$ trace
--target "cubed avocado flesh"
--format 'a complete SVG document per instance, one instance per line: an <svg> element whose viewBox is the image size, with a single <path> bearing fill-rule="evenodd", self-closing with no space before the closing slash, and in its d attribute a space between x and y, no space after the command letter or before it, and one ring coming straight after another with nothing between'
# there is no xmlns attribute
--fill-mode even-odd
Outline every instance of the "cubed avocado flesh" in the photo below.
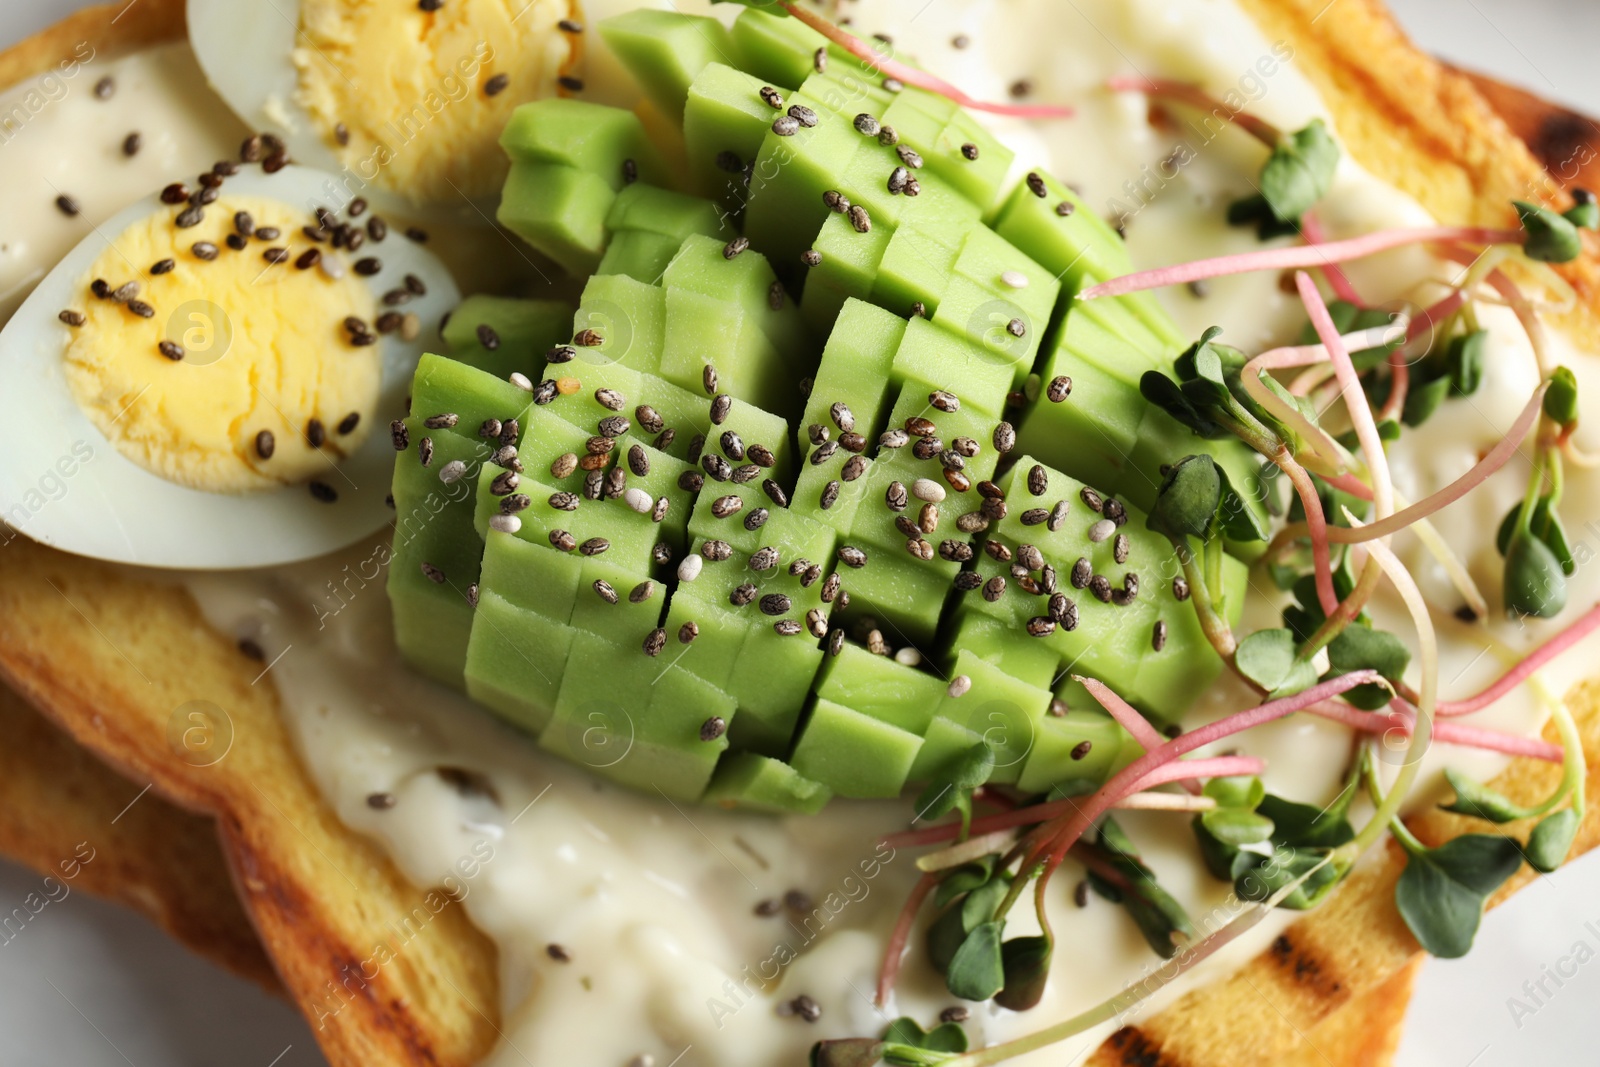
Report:
<svg viewBox="0 0 1600 1067"><path fill-rule="evenodd" d="M604 41L640 83L651 100L674 122L683 122L686 97L695 78L708 64L723 60L734 51L728 30L714 18L641 8L603 19L598 28Z"/></svg>
<svg viewBox="0 0 1600 1067"><path fill-rule="evenodd" d="M803 776L789 765L779 760L747 752L738 752L721 761L704 797L704 803L728 809L742 809L773 814L815 814L823 808L833 794L827 787Z"/></svg>
<svg viewBox="0 0 1600 1067"><path fill-rule="evenodd" d="M475 294L465 299L454 309L442 332L450 358L504 380L513 372L532 377L543 363L546 349L566 340L573 312L572 305L556 300L533 300Z"/></svg>
<svg viewBox="0 0 1600 1067"><path fill-rule="evenodd" d="M747 9L732 26L650 9L605 21L601 31L662 113L681 126L688 164L665 174L675 136L629 113L573 100L541 101L519 108L501 140L513 164L499 212L503 223L585 283L577 306L476 296L462 303L445 332L453 359L429 355L419 364L394 481L397 523L389 582L398 645L422 672L459 687L563 757L643 792L769 813L815 812L831 797L888 797L936 774L976 743L995 749L994 781L1061 795L1090 790L1139 751L1071 676L1099 676L1161 725L1175 720L1221 666L1188 606L1173 594L1171 546L1143 526L1164 463L1206 449L1243 485L1255 476L1255 457L1227 442L1203 442L1139 396L1139 375L1167 367L1187 342L1148 295L1074 303L1082 287L1131 269L1120 237L1052 176L1002 189L1011 154L950 100L912 88L890 94L880 77L797 21ZM1076 608L1075 625L1033 638L1027 628L1047 607L997 555L1035 545ZM922 157L914 196L889 190L900 154L854 128L856 113L871 112ZM1123 502L1127 518L1110 537L1093 541L1085 482ZM919 651L917 667L839 639L870 620L892 647ZM1031 373L1074 380L1064 403L1018 399ZM1225 562L1223 600L1230 617L1242 608L1245 568ZM1001 418L1018 425L1018 446L1002 459L993 442ZM1078 588L1070 576L1079 557L1113 586ZM813 109L816 125L775 123L793 104ZM1008 505L1003 519L984 515L984 494L1000 491ZM998 600L968 588L974 578L1008 583ZM1048 489L1035 498L1025 475L1037 464ZM515 372L535 383L532 395L506 380Z"/></svg>

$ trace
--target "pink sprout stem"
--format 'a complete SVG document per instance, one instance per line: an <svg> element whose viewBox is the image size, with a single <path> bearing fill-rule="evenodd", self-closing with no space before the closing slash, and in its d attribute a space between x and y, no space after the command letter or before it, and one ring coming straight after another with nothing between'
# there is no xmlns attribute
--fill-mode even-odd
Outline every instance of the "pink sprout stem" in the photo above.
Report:
<svg viewBox="0 0 1600 1067"><path fill-rule="evenodd" d="M1536 738L1529 738L1461 724L1435 722L1432 737L1438 742L1561 763L1565 753L1561 746ZM1366 733L1385 733L1396 729L1408 737L1413 730L1415 721L1414 707L1398 699L1393 704L1398 710L1387 712L1366 712L1344 704L1326 701L1305 709L1310 713Z"/></svg>
<svg viewBox="0 0 1600 1067"><path fill-rule="evenodd" d="M974 99L955 86L925 71L890 58L821 16L801 8L787 0L779 0L779 4L790 15L877 70L904 83L945 97L970 110L1023 118L1046 119L1071 117L1074 113L1073 108L1062 105L990 103Z"/></svg>
<svg viewBox="0 0 1600 1067"><path fill-rule="evenodd" d="M1321 272L1337 296L1341 299L1359 308L1366 308L1365 303L1349 278L1337 264L1329 263L1321 267ZM1328 243L1326 234L1314 212L1306 212L1301 219L1301 232L1307 244L1315 246Z"/></svg>
<svg viewBox="0 0 1600 1067"><path fill-rule="evenodd" d="M1269 147L1274 149L1282 138L1282 133L1275 125L1243 111L1232 108L1208 94L1198 84L1171 79L1157 79L1134 75L1118 75L1107 80L1107 87L1116 92L1131 91L1168 99L1214 115L1223 112L1228 120Z"/></svg>
<svg viewBox="0 0 1600 1067"><path fill-rule="evenodd" d="M1476 244L1522 244L1525 234L1520 230L1473 227L1430 227L1426 228L1396 228L1320 245L1261 250L1196 261L1121 276L1082 290L1079 299L1090 300L1253 271L1269 270L1315 269L1328 264L1360 259L1394 249L1419 244L1445 242Z"/></svg>
<svg viewBox="0 0 1600 1067"><path fill-rule="evenodd" d="M880 1008L886 1006L894 985L916 917L924 901L939 881L937 873L929 872L923 874L912 890L898 917L881 962L876 991L876 1002Z"/></svg>
<svg viewBox="0 0 1600 1067"><path fill-rule="evenodd" d="M1386 456L1373 416L1352 361L1320 293L1308 274L1301 272L1296 277L1297 288L1314 328L1327 351L1363 452L1371 479L1377 518L1381 520L1393 513L1393 489Z"/></svg>
<svg viewBox="0 0 1600 1067"><path fill-rule="evenodd" d="M1140 757L1115 775L1068 818L1051 840L1040 843L1050 848L1046 872L1057 867L1067 851L1111 804L1130 792L1149 787L1145 784L1155 771L1169 768L1181 775L1185 769L1173 766L1180 756L1239 732L1285 716L1347 691L1357 685L1377 682L1381 676L1374 671L1364 670L1350 673L1317 685L1300 693L1256 706L1198 728ZM1085 679L1084 684L1092 696L1105 708L1110 689L1096 679ZM1043 853L1044 848L1036 848L1029 860L1024 863L1025 870Z"/></svg>
<svg viewBox="0 0 1600 1067"><path fill-rule="evenodd" d="M1146 752L1153 751L1166 743L1167 739L1136 709L1113 691L1106 689L1102 705L1115 721L1125 729ZM1199 786L1192 778L1182 781L1183 788L1190 793L1199 793ZM1089 679L1074 674L1074 680L1086 684Z"/></svg>
<svg viewBox="0 0 1600 1067"><path fill-rule="evenodd" d="M1457 717L1474 713L1491 705L1520 685L1541 668L1571 648L1600 627L1600 603L1597 603L1563 630L1540 646L1477 695L1456 701L1440 701L1437 708L1438 714L1449 717Z"/></svg>
<svg viewBox="0 0 1600 1067"><path fill-rule="evenodd" d="M1134 782L1130 788L1119 791L1110 803L1114 804L1129 795L1185 778L1225 777L1257 773L1264 767L1256 758L1235 756L1181 761L1173 760ZM977 837L1000 830L1038 824L1077 810L1084 804L1092 802L1097 793L1088 798L1072 797L1029 806L973 820L970 827L970 836ZM882 840L896 848L921 846L950 840L958 836L961 825L957 822L887 835Z"/></svg>
<svg viewBox="0 0 1600 1067"><path fill-rule="evenodd" d="M1332 578L1329 530L1319 497L1307 471L1287 453L1270 457L1290 479L1298 495L1306 516L1306 523L1314 561L1315 585L1319 602L1326 616L1332 617L1337 609L1339 602Z"/></svg>
<svg viewBox="0 0 1600 1067"><path fill-rule="evenodd" d="M1394 514L1357 528L1332 527L1328 531L1328 538L1332 543L1353 544L1368 541L1395 533L1459 500L1503 467L1516 452L1541 412L1543 397L1548 385L1542 383L1535 391L1508 433L1469 472L1436 493Z"/></svg>

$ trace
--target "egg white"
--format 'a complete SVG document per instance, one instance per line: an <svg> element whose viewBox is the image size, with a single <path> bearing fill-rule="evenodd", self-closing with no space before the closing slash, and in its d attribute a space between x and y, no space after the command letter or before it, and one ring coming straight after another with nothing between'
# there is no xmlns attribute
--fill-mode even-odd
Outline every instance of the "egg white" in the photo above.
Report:
<svg viewBox="0 0 1600 1067"><path fill-rule="evenodd" d="M381 382L374 427L361 447L321 477L340 494L333 504L316 501L304 485L237 495L208 493L168 481L127 459L94 425L72 395L65 377L63 355L71 335L58 313L82 301L82 281L111 238L147 215L175 210L153 195L123 209L77 245L41 282L0 333L0 518L35 540L69 553L144 566L195 569L236 569L280 564L322 555L376 532L391 520L387 503L394 456L384 425L403 414L413 372L423 351L444 351L437 324L461 299L453 277L432 252L395 230L373 253L383 263L380 273L363 279L377 297L402 285L406 273L422 279L428 292L405 305L422 320L422 333L409 343L394 333L378 338ZM244 165L226 184L227 194L275 199L309 213L311 205L330 203L331 174L298 165L268 175L257 165ZM0 525L0 545L8 536Z"/></svg>

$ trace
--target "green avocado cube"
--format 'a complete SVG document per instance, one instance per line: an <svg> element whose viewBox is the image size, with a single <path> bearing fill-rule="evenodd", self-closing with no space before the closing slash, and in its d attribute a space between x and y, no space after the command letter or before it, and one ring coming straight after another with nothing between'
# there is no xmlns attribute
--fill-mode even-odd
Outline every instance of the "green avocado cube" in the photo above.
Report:
<svg viewBox="0 0 1600 1067"><path fill-rule="evenodd" d="M815 639L806 632L785 636L773 631L774 620L758 613L756 604L741 610L748 613L751 627L726 689L738 702L741 714L732 732L732 743L739 749L780 757L788 752L806 700L823 655Z"/></svg>
<svg viewBox="0 0 1600 1067"><path fill-rule="evenodd" d="M916 317L910 321L896 353L890 372L892 380L903 389L908 402L895 408L901 424L907 416L924 414L939 424L950 419L935 410L911 410L918 398L927 409L927 394L936 389L954 393L962 402L962 414L972 410L987 417L987 431L971 425L945 436L941 425L941 437L948 444L956 435L967 434L987 445L1015 376L1014 366L984 346Z"/></svg>
<svg viewBox="0 0 1600 1067"><path fill-rule="evenodd" d="M910 643L922 648L931 648L940 620L943 601L952 588L951 575L956 566L936 559L930 563L914 559L901 548L893 550L872 546L864 549L869 560L861 569L840 568L843 587L851 596L850 611L851 616L867 615L879 619L886 634L895 645ZM861 541L853 535L851 541L860 547Z"/></svg>
<svg viewBox="0 0 1600 1067"><path fill-rule="evenodd" d="M954 761L985 740L982 733L963 722L959 722L936 715L930 722L925 732L922 745L908 774L908 780L915 783L928 781Z"/></svg>
<svg viewBox="0 0 1600 1067"><path fill-rule="evenodd" d="M421 571L420 564L425 562L443 573L446 585L456 587L464 597L467 586L477 581L483 546L473 524L477 475L488 453L488 445L453 433L426 429L420 417L404 420L412 440L409 448L397 454L392 486L396 509L395 528L392 544L396 556L418 565L400 569ZM456 460L466 465L466 473L456 481L445 483L438 474ZM428 440L432 455L428 467L420 465L422 440Z"/></svg>
<svg viewBox="0 0 1600 1067"><path fill-rule="evenodd" d="M971 680L970 689L958 698L943 694L932 714L966 727L981 736L994 752L995 764L990 781L1015 782L1021 773L1052 700L1052 692L1028 684L1007 674L994 664L970 652L959 651L951 670L952 677L965 676Z"/></svg>
<svg viewBox="0 0 1600 1067"><path fill-rule="evenodd" d="M976 612L962 611L949 646L953 652L969 652L991 662L1008 675L1040 689L1051 689L1055 684L1059 666L1058 656L1050 647L1039 641L1021 640L1015 624ZM974 591L958 595L981 602L981 594Z"/></svg>
<svg viewBox="0 0 1600 1067"><path fill-rule="evenodd" d="M639 230L623 230L614 232L596 269L596 275L621 275L649 284L657 284L681 242L676 238Z"/></svg>
<svg viewBox="0 0 1600 1067"><path fill-rule="evenodd" d="M527 392L487 372L443 356L424 354L419 361L412 383L411 409L421 420L443 415L456 415L457 419L453 426L439 430L422 429L436 438L444 434L452 434L480 441L479 429L487 419L502 421L521 418L531 405L531 397Z"/></svg>
<svg viewBox="0 0 1600 1067"><path fill-rule="evenodd" d="M753 173L745 216L745 233L754 245L777 262L792 263L809 246L829 211L821 196L828 190L843 190L852 201L861 202L860 191L849 181L851 162L859 152L869 151L864 139L855 131L849 121L827 110L821 103L796 93L788 103L809 107L817 112L818 122L814 127L802 127L790 137L767 131ZM885 167L875 180L880 188L890 169Z"/></svg>
<svg viewBox="0 0 1600 1067"><path fill-rule="evenodd" d="M442 332L452 359L503 380L515 371L532 377L544 362L544 351L567 338L573 310L570 304L557 300L531 300L478 294L467 297L453 311ZM485 339L495 346L487 348Z"/></svg>
<svg viewBox="0 0 1600 1067"><path fill-rule="evenodd" d="M567 658L575 633L570 626L484 590L477 605L466 655L465 679L468 695L518 727L536 735L544 729L554 711Z"/></svg>
<svg viewBox="0 0 1600 1067"><path fill-rule="evenodd" d="M669 176L637 115L624 109L571 98L548 97L517 106L501 135L499 144L514 164L535 164L568 167L602 180L614 195L625 185L624 164L631 159L641 180L656 185L666 185Z"/></svg>
<svg viewBox="0 0 1600 1067"><path fill-rule="evenodd" d="M773 110L759 95L764 84L760 79L721 63L712 63L703 68L688 90L683 125L685 146L695 184L724 206L742 206L745 192L741 169L755 160L772 122L781 112ZM739 164L735 168L727 158L730 153Z"/></svg>
<svg viewBox="0 0 1600 1067"><path fill-rule="evenodd" d="M814 50L829 44L821 35L792 17L771 14L752 8L740 12L732 27L731 34L739 59L738 66L777 87L791 89L802 84L813 71Z"/></svg>
<svg viewBox="0 0 1600 1067"><path fill-rule="evenodd" d="M942 179L965 198L983 209L986 217L1000 207L1002 191L1015 154L965 110L957 110L946 124L937 142L927 146L917 146L925 157L927 170ZM964 149L968 144L977 150L977 159L969 158Z"/></svg>
<svg viewBox="0 0 1600 1067"><path fill-rule="evenodd" d="M1049 314L1040 317L1015 298L1015 292L1002 293L957 274L949 279L938 308L931 318L935 324L969 340L985 349L992 360L1009 364L1014 382L1022 381L1033 366L1050 322Z"/></svg>
<svg viewBox="0 0 1600 1067"><path fill-rule="evenodd" d="M1063 403L1051 403L1042 396L1025 410L1018 423L1018 446L1037 455L1044 463L1067 472L1095 486L1134 488L1134 483L1149 481L1142 466L1134 466L1133 457L1143 423L1151 407L1142 396L1099 366L1060 347L1050 357L1041 375L1046 382L1062 374L1072 379L1072 392ZM1154 492L1143 493L1138 494L1145 505L1153 502Z"/></svg>
<svg viewBox="0 0 1600 1067"><path fill-rule="evenodd" d="M558 530L568 532L580 545L600 537L608 543L603 553L609 562L643 574L652 567L652 550L658 540L675 541L677 536L665 531L648 516L635 512L620 501L608 500L591 501L584 499L575 511L560 510L551 505L550 498L557 491L542 483L523 477L515 493L528 496L530 504L515 514L521 524L514 536L535 545L548 545L550 534ZM502 510L502 498L491 493L492 481L502 470L487 463L483 469L487 476L478 480L474 527L487 534L489 520Z"/></svg>
<svg viewBox="0 0 1600 1067"><path fill-rule="evenodd" d="M1050 323L1060 287L1055 275L985 225L973 225L967 231L954 267L955 273L996 295L1015 302L1042 334Z"/></svg>
<svg viewBox="0 0 1600 1067"><path fill-rule="evenodd" d="M696 77L711 63L726 62L736 52L728 30L716 19L640 7L603 20L598 24L602 39L641 84L650 100L677 125L683 124L685 114L685 100Z"/></svg>
<svg viewBox="0 0 1600 1067"><path fill-rule="evenodd" d="M727 240L733 236L717 206L708 200L661 188L641 181L626 185L617 195L607 219L607 226L614 231L640 231L675 238L675 247L694 234Z"/></svg>
<svg viewBox="0 0 1600 1067"><path fill-rule="evenodd" d="M1132 264L1125 244L1118 233L1085 201L1049 173L1037 171L1047 193L1043 198L1034 193L1025 180L1017 185L998 212L994 227L997 233L1057 275L1069 296L1092 284L1131 272Z"/></svg>
<svg viewBox="0 0 1600 1067"><path fill-rule="evenodd" d="M877 227L865 234L857 232L844 215L828 212L810 247L821 256L821 263L807 269L801 303L801 313L814 332L821 333L831 330L845 302L850 299L865 301L871 299L876 276L882 259L895 232L891 227Z"/></svg>
<svg viewBox="0 0 1600 1067"><path fill-rule="evenodd" d="M727 809L747 810L771 814L816 814L826 805L833 793L825 786L806 778L779 760L751 753L733 753L721 760L703 799L704 803Z"/></svg>
<svg viewBox="0 0 1600 1067"><path fill-rule="evenodd" d="M666 312L664 291L658 286L619 274L599 273L588 280L573 319L571 337L586 329L593 330L600 335L602 344L580 349L578 359L545 371L550 377L561 377L571 373L583 379L586 366L614 363L640 373L656 373L659 369L665 344Z"/></svg>
<svg viewBox="0 0 1600 1067"><path fill-rule="evenodd" d="M598 433L599 420L618 414L632 421L633 409L646 394L653 375L639 372L622 362L613 362L603 355L590 355L591 350L579 348L577 358L565 363L546 365L542 372L544 378L556 380L571 379L577 382L576 392L556 396L544 409L588 434ZM597 395L602 388L622 395L624 403L621 411L615 411L600 402Z"/></svg>
<svg viewBox="0 0 1600 1067"><path fill-rule="evenodd" d="M578 631L574 637L554 714L539 737L540 746L603 776L646 793L658 793L673 801L694 802L701 796L728 741L725 735L702 742L701 727L712 716L731 722L737 706L726 694L686 671L666 670L636 647L623 646L597 635Z"/></svg>
<svg viewBox="0 0 1600 1067"><path fill-rule="evenodd" d="M496 218L498 222L577 279L593 274L604 253L609 235L604 222L616 195L612 187L604 178L567 165L514 161L506 180Z"/></svg>
<svg viewBox="0 0 1600 1067"><path fill-rule="evenodd" d="M841 796L855 798L882 798L898 796L904 786L923 740L914 734L834 702L818 698L807 719L789 764L799 773L822 784Z"/></svg>
<svg viewBox="0 0 1600 1067"><path fill-rule="evenodd" d="M870 113L877 117L883 115L897 97L881 87L881 78L872 78L858 65L835 65L830 62L826 72L809 74L800 86L800 91L810 98L820 102L834 113L852 122L857 114Z"/></svg>
<svg viewBox="0 0 1600 1067"><path fill-rule="evenodd" d="M911 315L914 304L922 303L925 315L935 314L957 262L959 251L915 225L905 223L893 231L873 282L872 297L874 302L898 314Z"/></svg>
<svg viewBox="0 0 1600 1067"><path fill-rule="evenodd" d="M715 238L697 234L686 239L678 255L669 265L662 283L669 289L683 289L738 304L769 341L790 363L802 363L810 358L809 340L801 326L799 311L785 298L775 299L776 277L766 256L748 249L729 258L725 253L726 243ZM797 367L798 373L809 372L810 366ZM781 287L776 293L783 297Z"/></svg>
<svg viewBox="0 0 1600 1067"><path fill-rule="evenodd" d="M512 607L533 612L562 623L570 622L582 578L584 557L576 553L564 553L550 547L507 534L490 531L486 540L480 579L480 594L491 591Z"/></svg>
<svg viewBox="0 0 1600 1067"><path fill-rule="evenodd" d="M838 655L826 657L816 684L817 695L920 736L925 732L937 707L946 694L946 682L934 674L901 664L891 657L872 654L861 646L846 642Z"/></svg>
<svg viewBox="0 0 1600 1067"><path fill-rule="evenodd" d="M668 381L690 391L701 387L707 365L715 367L719 389L764 408L774 409L783 404L792 405L797 397L793 379L789 381L785 363L760 327L739 303L681 288L666 289L666 325L661 374Z"/></svg>
<svg viewBox="0 0 1600 1067"><path fill-rule="evenodd" d="M473 608L466 598L465 589L447 585L436 585L420 574L419 567L427 553L414 543L410 549L395 551L387 587L393 618L396 644L409 665L425 676L458 689L463 687L463 673L473 620Z"/></svg>
<svg viewBox="0 0 1600 1067"><path fill-rule="evenodd" d="M807 425L826 424L836 436L839 431L829 412L833 403L846 403L855 419L856 431L875 441L889 408L889 378L908 327L906 320L859 298L844 303L826 342L798 433L799 439L804 440Z"/></svg>
<svg viewBox="0 0 1600 1067"><path fill-rule="evenodd" d="M1136 748L1124 730L1103 710L1093 705L1073 708L1064 716L1046 716L1041 722L1017 783L1019 788L1029 793L1060 791L1065 795L1076 795L1096 789L1126 762L1122 757L1126 747Z"/></svg>
<svg viewBox="0 0 1600 1067"><path fill-rule="evenodd" d="M662 654L663 666L669 662L677 668L689 671L720 688L727 689L741 650L751 630L751 623L729 606L726 594L713 592L716 580L711 576L717 567L731 566L731 560L718 564L706 564L707 570L694 583L679 583L672 593L665 625L669 642ZM687 645L681 641L682 628L689 623L694 623L696 634Z"/></svg>
<svg viewBox="0 0 1600 1067"><path fill-rule="evenodd" d="M628 647L641 647L648 634L658 626L667 601L666 588L648 580L645 569L620 565L601 556L583 559L570 622L575 628L606 636ZM647 583L650 594L636 603L633 598L634 591ZM609 599L613 594L618 600L614 603Z"/></svg>

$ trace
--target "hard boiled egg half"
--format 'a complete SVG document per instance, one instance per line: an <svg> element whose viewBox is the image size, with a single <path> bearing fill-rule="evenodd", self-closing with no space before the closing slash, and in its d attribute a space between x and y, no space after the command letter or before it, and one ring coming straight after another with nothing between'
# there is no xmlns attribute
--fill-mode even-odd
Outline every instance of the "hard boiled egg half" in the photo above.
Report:
<svg viewBox="0 0 1600 1067"><path fill-rule="evenodd" d="M336 174L290 165L224 162L190 185L178 182L118 213L81 242L49 273L0 333L0 457L0 542L21 533L74 554L149 566L218 569L264 566L322 555L384 527L393 460L388 423L404 414L411 376L422 352L443 350L438 332L442 317L460 301L456 284L417 231L393 228L362 200L347 197Z"/></svg>
<svg viewBox="0 0 1600 1067"><path fill-rule="evenodd" d="M336 173L376 204L392 196L467 225L489 225L508 166L496 139L519 102L583 90L579 71L585 37L581 6L573 0L187 0L189 39L208 80L232 109L252 128L281 137L292 159Z"/></svg>

